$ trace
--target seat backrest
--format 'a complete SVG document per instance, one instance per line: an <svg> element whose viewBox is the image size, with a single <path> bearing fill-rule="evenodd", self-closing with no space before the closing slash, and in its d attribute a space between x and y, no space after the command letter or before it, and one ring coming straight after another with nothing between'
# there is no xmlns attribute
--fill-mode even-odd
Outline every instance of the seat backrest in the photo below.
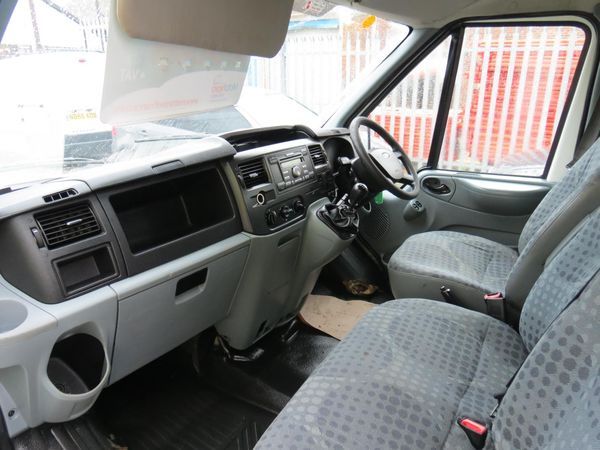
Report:
<svg viewBox="0 0 600 450"><path fill-rule="evenodd" d="M528 351L532 350L548 327L561 313L568 304L575 299L585 286L600 269L600 207L596 211L584 218L580 224L567 236L565 240L551 257L546 268L534 285L523 307L519 325L519 332Z"/></svg>
<svg viewBox="0 0 600 450"><path fill-rule="evenodd" d="M555 185L540 203L527 222L519 239L519 256L509 275L505 290L505 295L508 301L508 311L509 319L518 317L524 302L533 284L543 271L549 256L554 250L585 216L600 206L600 140L598 140L569 171L562 181Z"/></svg>
<svg viewBox="0 0 600 450"><path fill-rule="evenodd" d="M541 448L572 449L585 449L600 448L600 275L597 275L576 301L563 312L541 338L522 366L502 401L492 426L491 440L489 447L497 449L537 449Z"/></svg>
<svg viewBox="0 0 600 450"><path fill-rule="evenodd" d="M488 446L499 449L528 448L600 448L600 208L583 220L579 227L567 237L566 241L552 257L543 273L535 283L525 303L520 323L520 331L525 345L530 352L504 397L492 426L492 436Z"/></svg>

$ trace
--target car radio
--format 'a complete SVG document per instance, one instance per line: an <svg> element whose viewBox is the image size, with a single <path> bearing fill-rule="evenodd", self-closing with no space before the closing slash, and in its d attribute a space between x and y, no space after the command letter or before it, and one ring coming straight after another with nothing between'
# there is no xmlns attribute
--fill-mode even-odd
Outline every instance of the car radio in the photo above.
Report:
<svg viewBox="0 0 600 450"><path fill-rule="evenodd" d="M308 150L305 145L277 153L268 157L268 161L273 180L279 191L282 191L311 180L315 178L315 171Z"/></svg>

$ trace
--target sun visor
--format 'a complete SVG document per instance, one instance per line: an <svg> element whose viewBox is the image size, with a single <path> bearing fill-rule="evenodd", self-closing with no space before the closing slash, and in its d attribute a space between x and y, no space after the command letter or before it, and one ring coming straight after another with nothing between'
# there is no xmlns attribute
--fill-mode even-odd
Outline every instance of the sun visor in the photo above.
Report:
<svg viewBox="0 0 600 450"><path fill-rule="evenodd" d="M237 103L243 86L250 58L246 53L268 54L277 53L285 37L292 5L292 0L268 0L260 3L259 11L250 12L250 5L257 7L255 2L188 0L161 1L151 0L113 0L111 9L103 93L100 117L103 122L118 125L145 122L216 109ZM201 44L212 48L198 48ZM266 24L267 17L274 22Z"/></svg>
<svg viewBox="0 0 600 450"><path fill-rule="evenodd" d="M258 1L236 0L117 0L117 17L122 28L130 37L172 44L183 45L225 52L266 57L272 57L276 55L284 42L294 0L262 0Z"/></svg>

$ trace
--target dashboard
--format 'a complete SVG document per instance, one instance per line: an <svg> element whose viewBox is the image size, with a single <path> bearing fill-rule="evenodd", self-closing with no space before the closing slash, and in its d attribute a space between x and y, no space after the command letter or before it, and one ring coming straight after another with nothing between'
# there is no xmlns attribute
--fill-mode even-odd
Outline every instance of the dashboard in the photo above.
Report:
<svg viewBox="0 0 600 450"><path fill-rule="evenodd" d="M298 126L239 131L187 144L142 161L129 161L78 172L76 177L64 177L0 195L0 298L3 317L0 321L0 407L14 414L5 417L11 436L45 421L64 421L78 416L90 408L101 389L214 325L231 347L245 349L272 329L295 317L325 264L335 258L351 241L339 238L317 219L316 210L337 196L336 160L355 157L346 129L314 130ZM15 382L15 372L25 375ZM72 385L74 377L82 383Z"/></svg>

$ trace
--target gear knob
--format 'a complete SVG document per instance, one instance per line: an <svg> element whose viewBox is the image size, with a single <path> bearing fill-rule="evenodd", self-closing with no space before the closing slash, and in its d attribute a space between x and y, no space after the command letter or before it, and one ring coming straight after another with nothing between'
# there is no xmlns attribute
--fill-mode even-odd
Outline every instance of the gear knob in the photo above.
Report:
<svg viewBox="0 0 600 450"><path fill-rule="evenodd" d="M367 198L369 194L369 191L366 185L362 183L357 183L353 185L353 186L348 196L347 201L348 205L355 208L361 205Z"/></svg>

